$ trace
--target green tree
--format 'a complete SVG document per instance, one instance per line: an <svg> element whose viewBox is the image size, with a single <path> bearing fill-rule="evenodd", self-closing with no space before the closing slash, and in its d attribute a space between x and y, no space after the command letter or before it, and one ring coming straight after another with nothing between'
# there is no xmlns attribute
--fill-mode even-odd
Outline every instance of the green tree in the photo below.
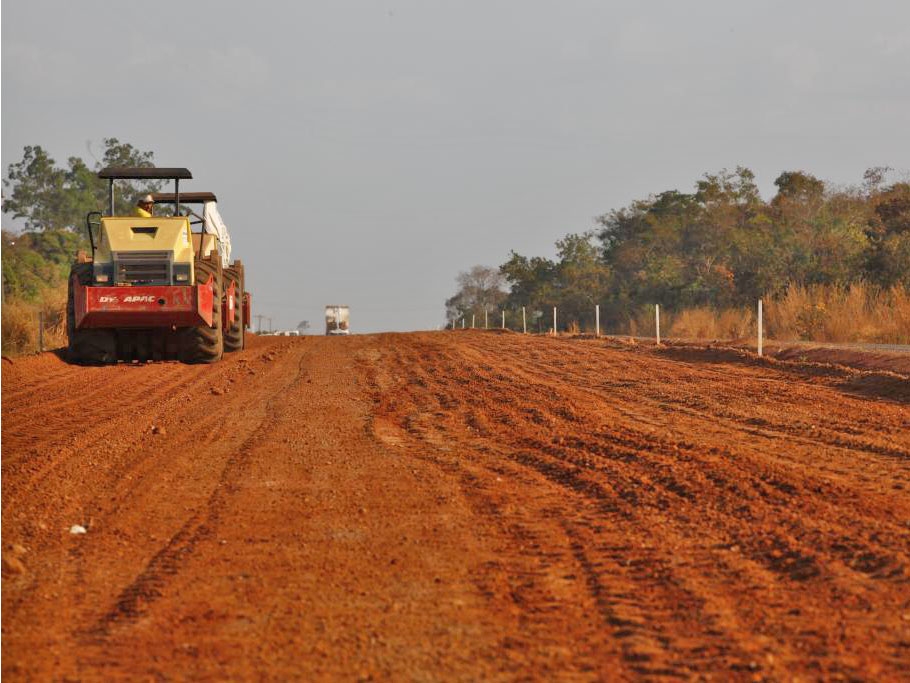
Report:
<svg viewBox="0 0 910 683"><path fill-rule="evenodd" d="M562 311L562 319L567 323L577 322L583 329L594 327L594 306L602 302L607 292L609 284L610 268L601 260L598 248L591 242L594 236L592 231L580 234L570 234L556 242L558 259L555 270L555 289L557 293L558 305Z"/></svg>
<svg viewBox="0 0 910 683"><path fill-rule="evenodd" d="M803 284L847 284L859 278L868 244L865 228L868 221L868 202L859 194L853 191L828 192L822 181L802 171L783 172L775 181L779 191L769 204L774 228L766 245L774 259L766 265L775 271L776 287L766 286L765 293L777 293L791 281Z"/></svg>
<svg viewBox="0 0 910 683"><path fill-rule="evenodd" d="M630 316L641 304L659 302L667 306L683 303L703 295L697 272L699 264L705 261L711 266L712 254L704 253L702 236L703 210L693 195L669 191L634 203L630 207L612 212L597 219L603 228L598 232L605 263L611 270L610 294L606 299L605 319L612 324Z"/></svg>
<svg viewBox="0 0 910 683"><path fill-rule="evenodd" d="M18 235L6 231L2 232L2 259L3 291L4 297L18 297L30 301L36 300L44 289L58 287L65 283L73 256L80 248L85 248L86 242L82 236L67 230L54 230L41 232L26 232Z"/></svg>
<svg viewBox="0 0 910 683"><path fill-rule="evenodd" d="M552 306L556 300L555 286L556 276L556 264L551 260L541 257L528 258L512 251L509 260L501 266L499 270L510 286L510 292L508 298L508 304L510 308Z"/></svg>
<svg viewBox="0 0 910 683"><path fill-rule="evenodd" d="M772 205L778 205L784 202L792 202L816 208L821 204L824 198L825 188L824 182L802 171L785 171L778 176L774 183L778 188L777 194L772 200Z"/></svg>
<svg viewBox="0 0 910 683"><path fill-rule="evenodd" d="M76 252L89 247L83 223L88 212L108 208L107 182L97 178L97 171L106 166L153 166L153 153L139 150L114 138L106 138L101 160L91 168L79 157L70 157L65 167L59 167L41 146L26 146L21 161L10 164L4 181L5 193L1 211L15 219L23 219L25 230L18 234L3 230L2 270L4 295L35 301L45 289L65 286L70 265ZM159 182L118 182L115 212L124 215L131 211L139 193L158 191Z"/></svg>
<svg viewBox="0 0 910 683"><path fill-rule="evenodd" d="M869 280L885 287L900 285L910 288L910 183L898 183L872 195L869 200L872 206L865 231L868 241L868 245L865 257L864 271Z"/></svg>
<svg viewBox="0 0 910 683"><path fill-rule="evenodd" d="M64 209L66 171L56 166L54 160L39 146L25 146L23 160L9 165L4 185L8 194L2 201L2 212L12 215L15 219L24 218L26 229L33 230L56 229L67 227Z"/></svg>
<svg viewBox="0 0 910 683"><path fill-rule="evenodd" d="M6 197L2 203L2 211L16 219L24 219L26 229L34 231L59 230L83 231L86 213L106 209L108 204L108 182L97 177L96 172L107 166L127 166L144 167L153 166L153 153L139 150L128 143L121 143L117 138L105 138L102 159L91 168L79 157L69 157L66 167L59 167L41 146L25 146L22 160L9 165L4 183ZM115 213L126 216L132 209L138 196L145 193L158 191L161 185L160 181L117 181Z"/></svg>
<svg viewBox="0 0 910 683"><path fill-rule="evenodd" d="M484 312L494 313L500 309L506 298L506 294L503 289L504 278L497 268L479 265L475 265L470 270L461 272L456 279L459 288L455 295L446 300L446 306L447 320L469 319L472 315L478 320L483 320Z"/></svg>

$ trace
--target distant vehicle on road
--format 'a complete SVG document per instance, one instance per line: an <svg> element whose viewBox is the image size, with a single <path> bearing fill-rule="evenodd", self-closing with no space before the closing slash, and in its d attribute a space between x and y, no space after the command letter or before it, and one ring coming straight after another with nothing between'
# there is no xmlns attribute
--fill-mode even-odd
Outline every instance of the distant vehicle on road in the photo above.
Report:
<svg viewBox="0 0 910 683"><path fill-rule="evenodd" d="M350 335L349 320L349 307L346 305L327 305L325 309L326 325L326 335Z"/></svg>

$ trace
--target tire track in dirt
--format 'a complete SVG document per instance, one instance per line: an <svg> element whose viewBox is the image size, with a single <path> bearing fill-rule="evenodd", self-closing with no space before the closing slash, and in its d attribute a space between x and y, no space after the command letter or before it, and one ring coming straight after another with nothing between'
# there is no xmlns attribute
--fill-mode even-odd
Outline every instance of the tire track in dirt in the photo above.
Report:
<svg viewBox="0 0 910 683"><path fill-rule="evenodd" d="M806 443L823 443L853 450L866 449L870 452L897 457L910 457L910 451L905 447L890 447L853 440L842 435L859 433L852 421L841 423L838 419L806 410L798 392L791 389L793 375L792 368L781 370L776 366L764 368L754 362L746 367L747 377L761 383L755 400L744 402L730 382L730 375L710 367L686 368L681 372L674 368L674 382L696 381L701 389L698 393L688 392L681 397L675 397L665 383L639 381L612 383L607 393L599 392L596 383L592 388L595 396L610 396L618 393L628 400L637 403L646 403L666 412L686 414L709 421L721 421L726 425L738 422L749 436L764 435L769 432L791 438L804 438ZM535 368L522 364L515 370L528 374L537 381L558 375L560 379L574 385L592 387L587 354L582 362L572 363L570 359ZM795 419L791 414L787 422L769 419L770 414L760 408L770 397L813 419ZM890 431L897 437L910 429L910 421L901 418L889 429L883 423L876 426L879 439ZM636 369L645 377L655 371L654 365L663 365L662 354L638 361ZM828 367L823 374L840 377L847 373L852 375L873 374ZM772 380L761 374L761 369L781 376ZM830 436L826 431L840 432ZM596 347L585 351L601 351ZM749 410L735 410L746 406ZM768 388L774 389L769 395Z"/></svg>
<svg viewBox="0 0 910 683"><path fill-rule="evenodd" d="M266 372L265 381L275 381L264 388L272 393L285 382L279 374L274 380L267 380L268 374L280 373L276 362L288 345L272 345L264 350L257 346L209 368L154 363L148 366L118 366L112 368L67 367L74 377L103 370L120 377L144 373L144 380L121 379L118 384L123 403L134 406L143 417L134 421L133 429L123 423L131 418L118 415L82 429L72 440L83 447L42 453L50 462L34 476L23 476L23 471L4 471L4 535L28 544L31 551L59 559L46 562L40 573L17 578L17 590L5 593L4 608L32 612L57 599L63 587L78 587L74 594L82 599L73 604L65 603L65 614L97 610L117 581L138 560L156 555L156 546L145 547L129 559L111 553L98 541L109 536L116 544L139 535L149 537L154 544L158 532L136 531L152 522L152 528L167 528L170 521L136 508L137 502L149 501L151 511L185 478L208 487L218 483L205 484L212 474L198 475L209 467L209 462L226 458L238 444L219 442L231 414L254 415L262 411L259 407L244 410L245 396L231 389L239 378L251 379L249 365ZM89 534L61 545L58 534L75 521L89 527ZM34 425L35 439L57 440L62 424L52 422L43 429ZM84 578L84 564L110 568L101 582ZM200 441L214 444L204 459L186 460L183 455L198 450ZM48 515L47 495L34 495L43 489L53 491L57 503ZM254 426L235 421L231 429L252 430ZM15 438L3 441L8 451L18 445ZM74 640L79 640L89 627L74 630ZM151 434L151 424L160 425L161 434ZM109 404L108 410L118 411L122 403ZM150 392L149 385L160 385L160 391ZM127 518L139 517L128 525Z"/></svg>
<svg viewBox="0 0 910 683"><path fill-rule="evenodd" d="M186 522L151 559L139 575L119 593L114 604L86 635L92 639L105 639L113 628L136 621L162 593L169 578L177 574L182 564L192 553L197 543L212 536L219 524L226 499L232 492L232 483L241 478L245 469L249 464L249 454L255 444L267 438L279 420L279 414L285 393L294 390L302 379L304 358L298 362L296 374L282 384L276 385L274 395L267 400L263 417L258 426L228 458L221 469L217 484L205 504L204 513L192 515Z"/></svg>
<svg viewBox="0 0 910 683"><path fill-rule="evenodd" d="M419 386L421 397L393 395L378 411L396 414L404 434L432 443L464 443L464 434L475 432L497 443L514 445L514 451L503 456L530 468L569 491L593 501L604 516L619 517L625 525L641 517L642 503L670 515L696 497L701 498L707 485L712 506L720 505L738 513L735 533L724 517L705 520L734 540L719 545L716 555L733 546L738 556L748 558L745 568L739 560L735 575L748 569L750 579L763 584L776 581L763 572L769 571L789 581L810 582L820 578L819 552L839 556L845 567L899 585L905 583L906 553L893 550L907 547L906 528L893 526L882 539L881 518L866 527L871 537L879 537L880 545L873 549L856 539L855 519L839 526L841 501L828 502L810 488L794 483L788 473L748 460L741 464L725 446L713 449L710 460L698 457L699 445L663 440L640 433L609 433L600 444L570 436L558 436L559 443L512 435L527 434L527 424L546 425L553 434L572 433L596 420L600 405L588 415L580 414L577 400L559 400L566 390L551 392L553 380L530 379L522 372L507 373L493 368L508 366L509 359L524 356L505 345L501 351L492 344L471 341L460 346L461 359L439 350L422 358L399 353L397 359L386 357L381 364L393 367L434 367L432 375L413 376L399 394L413 393ZM785 511L792 501L808 495L818 507L811 511L825 521L813 529ZM748 526L772 514L788 519L784 533L751 534ZM674 595L667 602L693 605L725 602L699 588L694 593ZM716 420L725 429L741 430L734 413L706 415L693 411L696 418ZM754 671L765 665L757 659L748 659L739 654L732 670ZM737 500L743 481L759 493L750 507ZM672 664L643 667L638 673L684 673ZM461 426L439 427L438 419L458 415ZM789 437L787 442L806 448L817 448L818 442ZM598 395L590 380L580 383L587 400ZM836 444L856 458L856 441ZM565 370L571 364L562 356L548 366ZM641 561L646 566L660 565L661 558L651 555ZM848 595L855 579L847 575L841 587ZM728 654L739 649L735 641L717 649ZM728 480L737 482L731 494L721 488ZM785 425L783 437L800 432L798 425L791 429ZM823 635L816 647L821 652L830 641ZM518 394L527 397L527 405L516 407ZM476 397L481 391L491 397L486 405ZM787 637L799 641L801 631L794 629ZM451 388L458 386L470 389L464 396ZM633 537L643 536L640 524L638 531L626 531ZM686 583L671 576L662 583ZM815 538L810 544L798 539L804 535ZM774 648L779 653L787 648L779 641ZM740 641L746 646L754 638L751 634ZM874 454L888 449L861 448ZM464 348L481 348L475 356ZM844 493L827 484L827 492ZM489 450L471 446L488 457ZM736 576L730 578L737 583L749 584ZM688 672L700 670L690 663ZM713 477L703 475L705 466ZM515 382L525 380L520 390ZM832 533L832 520L838 528Z"/></svg>
<svg viewBox="0 0 910 683"><path fill-rule="evenodd" d="M139 374L143 368L137 366L112 368L71 368L72 375L69 388L60 392L59 397L71 397L83 383L74 381L79 370L99 372L90 378L95 388L92 392L73 399L65 400L54 395L40 395L39 410L29 409L35 398L33 393L24 407L15 402L13 410L28 413L28 422L20 423L16 418L5 420L3 440L17 456L4 461L4 476L18 477L20 469L30 472L29 486L23 488L14 495L4 497L4 512L11 506L17 506L43 484L45 478L68 467L74 459L91 458L101 444L108 453L121 453L141 448L153 424L175 407L180 400L184 400L187 389L199 383L201 370L194 368L190 376L176 382L180 368L161 367L161 372L147 373L138 384L131 375ZM108 382L100 371L113 371L117 380ZM120 408L122 415L111 416L112 407ZM54 426L50 435L40 425Z"/></svg>
<svg viewBox="0 0 910 683"><path fill-rule="evenodd" d="M68 366L62 374L66 377L58 393L46 394L31 390L18 392L20 400L8 400L4 384L4 411L3 440L9 454L3 461L3 475L18 478L28 471L28 484L4 496L3 511L19 506L44 484L45 478L69 467L73 461L92 457L102 443L106 455L119 455L143 450L148 444L151 428L188 401L195 401L199 407L210 396L209 387L224 384L226 377L240 366L256 361L261 354L247 351L242 359L228 357L223 363L213 367L187 366L171 363L148 366L88 367ZM223 416L201 409L191 417L194 428L215 430ZM94 387L89 393L71 398L83 386Z"/></svg>
<svg viewBox="0 0 910 683"><path fill-rule="evenodd" d="M682 675L682 670L677 668L677 664L656 667L649 664L654 652L666 647L666 638L648 629L646 624L634 617L619 617L611 611L605 618L606 626L617 633L619 638L627 638L623 646L622 658L627 661L631 671L639 674ZM596 484L585 482L553 464L536 460L526 453L504 455L521 465L534 469L559 486L566 486L572 491L586 496L596 502L598 511L607 516L617 514L617 508L609 503L610 496ZM592 564L573 541L572 550L583 569L594 600L605 610L604 593L592 568ZM407 433L416 434L440 447L452 442L450 436L432 432L430 426L419 427L412 421L408 421L406 427ZM567 536L571 532L567 521L577 515L574 510L551 506L543 516L552 518L554 514L560 519ZM673 595L667 597L667 604L687 605L691 606L699 604L677 587ZM420 363L413 356L396 363L391 362L379 364L394 367L426 367L430 362ZM437 391L433 397L451 411L455 405L451 397ZM434 380L428 378L420 378L410 374L409 383L424 387ZM624 609L626 614L639 612L634 604L627 604ZM434 370L439 368L440 355L431 359ZM531 526L525 526L525 536L530 533ZM615 584L619 576L613 575L610 581ZM542 546L553 547L551 539ZM444 382L450 379L445 375L439 381ZM503 380L504 376L500 374L496 379ZM490 454L489 449L484 449L486 455ZM561 407L558 412L567 413ZM434 411L434 416L443 415ZM457 467L453 462L449 467ZM388 431L383 435L388 438ZM462 458L459 462L464 467Z"/></svg>

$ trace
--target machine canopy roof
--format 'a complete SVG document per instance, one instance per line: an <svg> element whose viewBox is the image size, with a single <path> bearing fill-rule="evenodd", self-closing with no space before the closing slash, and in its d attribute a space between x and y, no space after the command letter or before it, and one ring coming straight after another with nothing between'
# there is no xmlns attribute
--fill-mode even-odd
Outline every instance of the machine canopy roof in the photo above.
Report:
<svg viewBox="0 0 910 683"><path fill-rule="evenodd" d="M192 179L192 174L188 169L184 168L129 167L108 167L98 172L98 177L104 179L127 179L131 180L146 179Z"/></svg>
<svg viewBox="0 0 910 683"><path fill-rule="evenodd" d="M179 199L181 204L201 204L210 201L217 201L216 194L209 192L180 192ZM175 193L152 193L153 201L157 204L173 203L177 200Z"/></svg>

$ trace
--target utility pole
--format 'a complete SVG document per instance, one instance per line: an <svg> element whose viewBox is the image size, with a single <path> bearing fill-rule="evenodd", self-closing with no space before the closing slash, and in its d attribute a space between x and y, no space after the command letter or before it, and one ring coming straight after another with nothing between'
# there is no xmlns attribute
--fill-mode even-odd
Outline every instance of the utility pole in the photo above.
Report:
<svg viewBox="0 0 910 683"><path fill-rule="evenodd" d="M266 317L262 314L258 314L254 316L257 320L257 333L261 333L262 331L262 319Z"/></svg>

